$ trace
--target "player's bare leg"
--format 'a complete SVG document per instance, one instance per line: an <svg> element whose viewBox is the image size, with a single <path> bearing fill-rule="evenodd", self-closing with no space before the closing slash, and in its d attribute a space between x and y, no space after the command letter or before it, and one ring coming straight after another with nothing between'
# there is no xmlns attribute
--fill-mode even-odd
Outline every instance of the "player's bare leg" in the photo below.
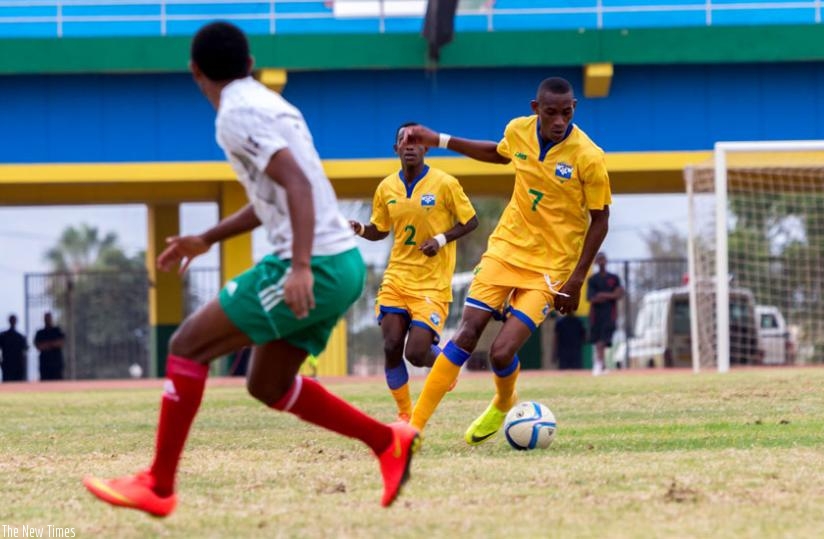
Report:
<svg viewBox="0 0 824 539"><path fill-rule="evenodd" d="M411 416L412 406L408 381L409 377L404 360L404 343L409 325L409 319L403 314L385 313L381 319L380 325L383 337L385 361L385 376L387 385L396 403L398 419L408 423Z"/></svg>
<svg viewBox="0 0 824 539"><path fill-rule="evenodd" d="M382 424L328 391L317 380L297 374L307 352L285 341L281 340L254 347L250 371L247 380L247 386L251 395L273 409L291 413L308 422L345 436L359 439L372 449L379 460L384 484L384 491L381 502L383 506L391 505L409 476L412 456L419 446L418 432L405 423Z"/></svg>
<svg viewBox="0 0 824 539"><path fill-rule="evenodd" d="M413 325L409 331L404 354L407 360L413 365L417 367L432 367L436 358L432 351L435 335L429 328Z"/></svg>
<svg viewBox="0 0 824 539"><path fill-rule="evenodd" d="M138 509L157 517L168 516L176 507L175 481L178 464L192 423L201 402L208 371L208 363L213 359L251 344L250 339L233 325L215 298L184 321L170 341L170 352L166 364L166 377L157 433L155 458L151 468L131 476L106 480L90 477L83 479L87 489L100 499L113 505Z"/></svg>
<svg viewBox="0 0 824 539"><path fill-rule="evenodd" d="M505 322L492 344L490 351L490 361L496 387L496 393L486 410L470 425L465 434L465 440L471 445L477 445L490 438L500 430L507 412L517 401L517 393L515 388L520 369L520 364L517 357L517 352L530 337L532 330L525 323L515 316L509 316Z"/></svg>
<svg viewBox="0 0 824 539"><path fill-rule="evenodd" d="M436 335L428 328L417 326L412 326L408 336L404 355L411 364L417 367L423 367L432 368L436 359L441 352L441 348L434 343ZM452 391L457 384L457 377L447 390Z"/></svg>
<svg viewBox="0 0 824 539"><path fill-rule="evenodd" d="M476 347L482 333L492 316L492 312L472 307L465 307L459 327L452 339L444 346L442 351L436 359L432 369L425 382L424 387L413 411L411 424L422 431L445 394L453 385L459 374L462 366L469 357Z"/></svg>

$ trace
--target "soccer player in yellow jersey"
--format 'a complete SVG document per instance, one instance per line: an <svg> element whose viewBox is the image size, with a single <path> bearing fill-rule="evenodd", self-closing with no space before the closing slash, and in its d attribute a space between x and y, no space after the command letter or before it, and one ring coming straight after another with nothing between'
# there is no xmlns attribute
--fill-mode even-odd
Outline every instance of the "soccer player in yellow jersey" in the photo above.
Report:
<svg viewBox="0 0 824 539"><path fill-rule="evenodd" d="M513 195L488 243L488 247L476 269L458 330L437 358L412 415L411 425L422 430L475 346L491 317L503 319L504 324L492 344L489 355L497 391L486 411L471 424L464 437L469 444L478 444L493 436L500 428L507 412L517 401L516 385L519 369L516 353L553 307L563 314L577 310L581 288L593 260L607 233L611 192L603 152L572 120L577 101L570 83L562 78L548 78L539 85L536 97L530 104L534 115L513 119L507 126L500 142L463 139L436 132L421 126L406 128L402 142L447 148L480 161L515 165L515 179Z"/></svg>
<svg viewBox="0 0 824 539"><path fill-rule="evenodd" d="M393 245L386 270L376 300L376 316L381 328L384 341L386 382L397 404L399 419L409 422L412 410L405 357L413 365L430 367L440 351L434 343L438 343L452 297L451 282L456 262L456 240L474 230L478 224L474 208L457 180L444 172L426 165L424 159L427 149L424 145L397 143L405 129L415 124L402 125L396 132L394 150L401 160L401 169L383 179L376 190L373 200L371 222L367 224L351 221L354 232L371 241L382 240L393 230Z"/></svg>

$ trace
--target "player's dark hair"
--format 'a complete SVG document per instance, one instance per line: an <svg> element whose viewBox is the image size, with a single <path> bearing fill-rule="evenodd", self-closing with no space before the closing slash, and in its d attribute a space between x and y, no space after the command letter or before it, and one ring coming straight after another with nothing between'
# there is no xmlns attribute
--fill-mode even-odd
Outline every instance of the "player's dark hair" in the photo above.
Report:
<svg viewBox="0 0 824 539"><path fill-rule="evenodd" d="M204 26L197 32L192 41L190 54L192 62L197 65L207 78L213 81L227 81L245 77L248 75L250 53L247 38L241 29L228 22L219 21L210 23Z"/></svg>
<svg viewBox="0 0 824 539"><path fill-rule="evenodd" d="M559 77L551 77L543 80L538 87L538 95L547 92L560 95L573 92L572 86L566 79Z"/></svg>
<svg viewBox="0 0 824 539"><path fill-rule="evenodd" d="M421 125L417 122L406 122L401 125L396 129L395 133L395 137L393 141L393 143L397 143L401 130L407 127L419 125Z"/></svg>

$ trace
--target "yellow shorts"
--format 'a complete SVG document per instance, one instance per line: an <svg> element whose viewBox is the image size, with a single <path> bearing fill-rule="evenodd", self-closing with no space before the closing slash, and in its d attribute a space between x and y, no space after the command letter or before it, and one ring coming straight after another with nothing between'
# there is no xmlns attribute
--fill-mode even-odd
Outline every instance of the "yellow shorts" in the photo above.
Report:
<svg viewBox="0 0 824 539"><path fill-rule="evenodd" d="M509 316L514 316L523 322L533 331L546 319L554 304L554 294L551 292L544 276L536 272L518 268L494 258L484 255L475 270L475 274L467 294L466 306L490 311L496 319L504 319Z"/></svg>
<svg viewBox="0 0 824 539"><path fill-rule="evenodd" d="M390 283L383 283L379 289L375 304L375 314L379 324L385 314L401 314L406 318L410 326L417 326L427 328L435 334L435 342L438 343L448 312L449 302L433 300L427 297L413 296L401 292Z"/></svg>

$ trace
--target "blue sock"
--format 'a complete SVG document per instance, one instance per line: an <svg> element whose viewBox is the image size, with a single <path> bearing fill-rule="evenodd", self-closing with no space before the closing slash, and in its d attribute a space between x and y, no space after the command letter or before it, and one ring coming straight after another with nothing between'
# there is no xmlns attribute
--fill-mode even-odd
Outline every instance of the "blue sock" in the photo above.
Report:
<svg viewBox="0 0 824 539"><path fill-rule="evenodd" d="M499 370L492 366L492 369L495 375L499 377L504 378L512 374L517 368L519 364L519 358L517 354L515 354L512 361L508 366L503 369Z"/></svg>
<svg viewBox="0 0 824 539"><path fill-rule="evenodd" d="M469 359L471 353L460 348L451 341L449 341L442 350L443 355L453 364L460 367Z"/></svg>
<svg viewBox="0 0 824 539"><path fill-rule="evenodd" d="M399 366L385 370L385 375L388 387L392 390L397 389L407 384L409 377L405 362L402 361Z"/></svg>

